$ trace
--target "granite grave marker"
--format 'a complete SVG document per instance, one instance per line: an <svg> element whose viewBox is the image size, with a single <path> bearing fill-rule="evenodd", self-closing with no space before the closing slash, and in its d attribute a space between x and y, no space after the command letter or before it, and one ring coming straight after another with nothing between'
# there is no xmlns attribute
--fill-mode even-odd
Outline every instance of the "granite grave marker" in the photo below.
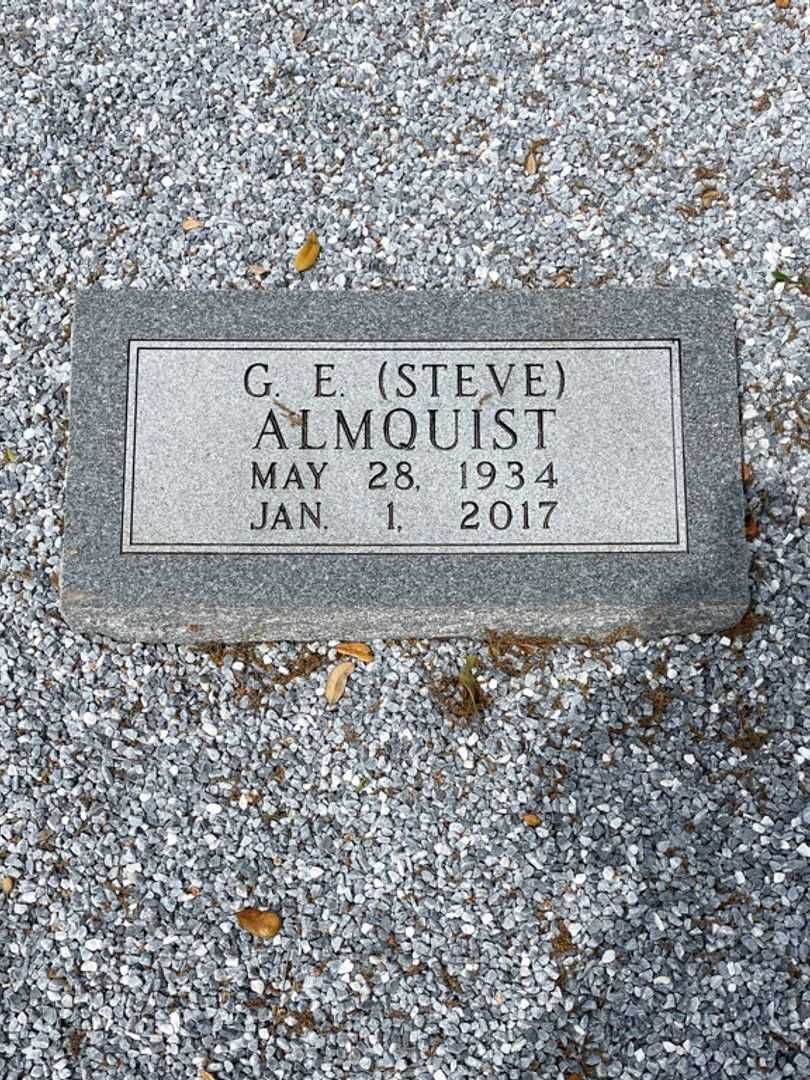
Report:
<svg viewBox="0 0 810 1080"><path fill-rule="evenodd" d="M734 624L748 606L733 323L729 294L713 289L449 293L161 293L91 290L78 299L73 337L68 478L61 609L72 627L124 639L184 641L481 634L487 627L539 634L603 636L621 628L644 635L704 631Z"/></svg>

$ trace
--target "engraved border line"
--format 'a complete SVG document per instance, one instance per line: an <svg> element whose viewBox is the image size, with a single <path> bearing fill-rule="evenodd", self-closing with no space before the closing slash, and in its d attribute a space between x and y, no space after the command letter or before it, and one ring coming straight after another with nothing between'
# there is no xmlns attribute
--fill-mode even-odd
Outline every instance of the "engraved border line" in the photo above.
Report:
<svg viewBox="0 0 810 1080"><path fill-rule="evenodd" d="M145 542L140 546L149 550L124 550L123 520L128 471L130 475L130 494L129 547L133 547L138 401L140 351L161 351L160 346L183 342L173 351L220 351L226 348L233 352L249 351L320 352L323 345L343 345L346 351L379 351L383 347L403 345L391 351L404 351L435 339L397 339L376 343L359 343L322 339L318 345L281 345L270 341L256 342L248 338L230 338L211 345L212 339L174 338L128 339L127 370L127 396L125 406L125 434L120 555L157 554L193 554L197 548L207 548L196 554L235 555L254 555L262 552L226 550L233 547L274 548L291 553L318 554L312 548L335 553L400 554L427 549L432 553L458 553L459 548L471 548L480 553L482 548L493 548L525 554L555 554L549 548L589 548L583 554L631 555L668 553L683 554L689 553L688 532L686 536L686 550L680 549L680 527L673 371L673 344L678 347L679 393L681 417L681 455L683 466L684 500L686 509L686 472L683 439L683 408L681 350L681 339L623 337L608 339L562 338L566 345L582 342L577 351L600 351L619 342L668 342L670 365L670 405L672 428L674 494L676 509L676 541L634 541L619 551L612 550L617 543L576 543L572 542L520 545L497 542L395 545L347 543L337 544L315 543L300 545L266 542ZM563 346L537 344L534 339L509 339L506 345L480 345L473 339L466 339L466 344L437 344L432 348L419 348L423 352L498 352L518 351L531 345L534 352L556 352ZM135 352L133 427L131 469L127 471L129 418L129 382L133 341L140 342ZM661 348L661 344L623 346L628 351L653 351ZM163 547L171 547L172 551L152 551ZM238 341L254 343L233 346ZM600 345L583 344L602 340Z"/></svg>

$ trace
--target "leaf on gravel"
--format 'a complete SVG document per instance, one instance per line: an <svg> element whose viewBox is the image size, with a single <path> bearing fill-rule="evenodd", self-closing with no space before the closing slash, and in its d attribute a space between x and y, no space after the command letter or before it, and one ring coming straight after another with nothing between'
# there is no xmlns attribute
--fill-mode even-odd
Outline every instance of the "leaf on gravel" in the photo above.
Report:
<svg viewBox="0 0 810 1080"><path fill-rule="evenodd" d="M255 263L248 266L247 271L254 276L260 278L268 274L269 270L261 265Z"/></svg>
<svg viewBox="0 0 810 1080"><path fill-rule="evenodd" d="M532 141L524 159L524 170L527 175L536 175L539 170L538 152L546 145L548 140L544 138L540 138Z"/></svg>
<svg viewBox="0 0 810 1080"><path fill-rule="evenodd" d="M374 658L374 654L372 650L366 643L360 642L341 642L336 647L336 652L341 655L347 655L366 663L370 663Z"/></svg>
<svg viewBox="0 0 810 1080"><path fill-rule="evenodd" d="M294 261L295 270L302 273L313 267L318 258L320 251L320 244L315 232L311 231L308 235L306 240L299 250Z"/></svg>
<svg viewBox="0 0 810 1080"><path fill-rule="evenodd" d="M539 815L533 812L525 812L522 816L524 823L528 826L533 828L539 826L542 820Z"/></svg>
<svg viewBox="0 0 810 1080"><path fill-rule="evenodd" d="M712 188L708 188L701 193L701 201L704 209L709 209L720 196L720 192L716 189Z"/></svg>
<svg viewBox="0 0 810 1080"><path fill-rule="evenodd" d="M789 8L790 4L790 0L775 0L776 7L783 10Z"/></svg>
<svg viewBox="0 0 810 1080"><path fill-rule="evenodd" d="M308 35L308 30L304 28L298 28L292 32L292 44L297 47L302 44Z"/></svg>
<svg viewBox="0 0 810 1080"><path fill-rule="evenodd" d="M200 1074L199 1080L215 1080L212 1074L206 1070L202 1070Z"/></svg>
<svg viewBox="0 0 810 1080"><path fill-rule="evenodd" d="M274 912L253 908L246 908L237 912L236 917L241 928L265 940L271 939L281 930L282 921L279 915Z"/></svg>
<svg viewBox="0 0 810 1080"><path fill-rule="evenodd" d="M350 661L345 661L338 664L333 668L328 677L325 688L325 696L328 703L333 704L337 703L344 694L348 678L354 672L354 664Z"/></svg>
<svg viewBox="0 0 810 1080"><path fill-rule="evenodd" d="M570 288L574 283L574 273L573 268L563 267L555 273L550 282L557 288Z"/></svg>
<svg viewBox="0 0 810 1080"><path fill-rule="evenodd" d="M13 878L7 876L2 879L2 889L3 893L7 896L12 892L14 886L14 882Z"/></svg>
<svg viewBox="0 0 810 1080"><path fill-rule="evenodd" d="M181 227L184 233L187 233L204 227L204 223L198 219L191 217L186 217L181 223Z"/></svg>
<svg viewBox="0 0 810 1080"><path fill-rule="evenodd" d="M479 658L468 654L459 673L458 680L472 710L477 712L483 704L483 693L474 673L479 665Z"/></svg>
<svg viewBox="0 0 810 1080"><path fill-rule="evenodd" d="M9 447L5 447L0 456L3 464L14 464L19 459L16 451Z"/></svg>

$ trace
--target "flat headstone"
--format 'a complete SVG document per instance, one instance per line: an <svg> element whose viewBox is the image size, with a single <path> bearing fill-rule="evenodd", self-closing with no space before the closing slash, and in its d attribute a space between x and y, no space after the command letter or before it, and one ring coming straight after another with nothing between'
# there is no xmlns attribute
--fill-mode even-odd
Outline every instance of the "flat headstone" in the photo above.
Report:
<svg viewBox="0 0 810 1080"><path fill-rule="evenodd" d="M70 626L123 639L177 641L479 635L487 628L559 636L701 632L735 624L748 606L748 553L744 537L734 329L729 293L713 289L607 290L467 293L194 293L91 290L78 299L73 336L68 477L61 604Z"/></svg>

